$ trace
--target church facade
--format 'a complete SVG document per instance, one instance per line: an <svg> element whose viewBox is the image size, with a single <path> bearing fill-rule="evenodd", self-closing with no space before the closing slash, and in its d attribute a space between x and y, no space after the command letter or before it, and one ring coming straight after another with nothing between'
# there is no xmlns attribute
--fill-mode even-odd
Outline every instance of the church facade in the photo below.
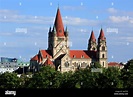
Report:
<svg viewBox="0 0 133 97"><path fill-rule="evenodd" d="M48 48L45 50L39 50L38 54L31 58L30 63L31 69L36 68L39 66L43 66L49 65L53 67L57 70L61 72L74 71L81 68L87 68L94 64L94 62L98 62L102 65L100 66L107 68L108 66L107 55L107 51L106 38L105 38L103 29L100 30L98 40L96 40L95 36L93 31L92 31L89 39L88 40L88 46L86 50L70 50L69 43L69 33L66 26L66 28L64 28L62 19L59 7L57 10L55 21L54 24L52 28L51 27L49 28L48 37Z"/></svg>

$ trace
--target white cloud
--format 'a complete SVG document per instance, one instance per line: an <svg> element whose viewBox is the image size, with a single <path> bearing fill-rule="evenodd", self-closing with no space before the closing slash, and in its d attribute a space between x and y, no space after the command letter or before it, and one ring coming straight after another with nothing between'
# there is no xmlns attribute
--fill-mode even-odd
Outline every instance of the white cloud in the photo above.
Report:
<svg viewBox="0 0 133 97"><path fill-rule="evenodd" d="M67 18L65 17L63 17L63 20L64 24L69 25L78 26L82 26L80 25L84 26L87 25L85 26L91 25L89 26L94 26L98 24L99 22L95 20L91 20L83 18L77 17L71 17L67 16Z"/></svg>
<svg viewBox="0 0 133 97"><path fill-rule="evenodd" d="M21 15L17 13L18 12L13 10L9 10L3 9L5 10L0 10L0 22L8 22L23 23L27 23L42 24L50 24L54 22L52 20L55 18L53 17L48 17L40 16L36 16L38 18L35 18L35 16L28 15ZM5 17L7 18L4 18Z"/></svg>
<svg viewBox="0 0 133 97"><path fill-rule="evenodd" d="M124 41L133 43L133 37L120 37L121 40L125 40Z"/></svg>
<svg viewBox="0 0 133 97"><path fill-rule="evenodd" d="M53 23L55 19L55 17L52 17L38 16L22 15L18 14L17 11L9 10L0 10L0 22L4 22L19 23L25 23L40 24L45 24L50 25L48 24L53 24ZM97 23L98 22L94 20L90 20L78 17L69 17L68 15L66 19L66 15L64 18L63 16L63 23L67 25L79 26L80 25L87 25L91 24L92 25L96 25ZM6 17L4 20L5 15ZM35 18L36 17L38 18Z"/></svg>
<svg viewBox="0 0 133 97"><path fill-rule="evenodd" d="M109 16L109 18L112 22L117 23L126 22L133 23L133 18L128 16Z"/></svg>
<svg viewBox="0 0 133 97"><path fill-rule="evenodd" d="M110 13L117 13L117 10L114 8L109 8L106 10Z"/></svg>

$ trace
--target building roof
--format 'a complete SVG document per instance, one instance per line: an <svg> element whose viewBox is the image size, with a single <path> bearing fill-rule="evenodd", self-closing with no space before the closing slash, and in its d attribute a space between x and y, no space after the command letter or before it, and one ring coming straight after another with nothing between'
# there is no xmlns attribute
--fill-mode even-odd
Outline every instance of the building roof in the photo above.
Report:
<svg viewBox="0 0 133 97"><path fill-rule="evenodd" d="M89 41L97 42L96 41L96 39L93 31L92 29L91 35Z"/></svg>
<svg viewBox="0 0 133 97"><path fill-rule="evenodd" d="M114 66L124 66L122 64L115 62L109 62L108 65L109 67Z"/></svg>
<svg viewBox="0 0 133 97"><path fill-rule="evenodd" d="M104 40L106 39L104 35L104 30L103 32L102 27L100 31L99 39Z"/></svg>
<svg viewBox="0 0 133 97"><path fill-rule="evenodd" d="M70 57L73 58L93 58L91 57L95 58L96 56L96 52L94 51L80 50L70 50Z"/></svg>
<svg viewBox="0 0 133 97"><path fill-rule="evenodd" d="M40 50L41 53L43 58L52 58L52 54L50 50Z"/></svg>
<svg viewBox="0 0 133 97"><path fill-rule="evenodd" d="M38 54L36 55L32 58L31 57L31 61L38 61Z"/></svg>
<svg viewBox="0 0 133 97"><path fill-rule="evenodd" d="M55 66L52 61L48 58L47 59L44 63L43 65L46 66L50 66L55 68Z"/></svg>
<svg viewBox="0 0 133 97"><path fill-rule="evenodd" d="M58 7L56 17L55 19L54 26L56 30L57 34L56 32L57 36L64 36L64 28L61 15L60 10Z"/></svg>
<svg viewBox="0 0 133 97"><path fill-rule="evenodd" d="M44 63L44 65L53 65L53 62L48 58Z"/></svg>

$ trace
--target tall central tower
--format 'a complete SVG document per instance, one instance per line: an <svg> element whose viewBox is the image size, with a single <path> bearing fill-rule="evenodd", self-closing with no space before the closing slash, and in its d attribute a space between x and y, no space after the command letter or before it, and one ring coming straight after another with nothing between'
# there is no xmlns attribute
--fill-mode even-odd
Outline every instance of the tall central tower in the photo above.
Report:
<svg viewBox="0 0 133 97"><path fill-rule="evenodd" d="M58 55L69 53L68 38L68 31L66 26L66 28L64 31L64 26L62 21L61 12L60 14L60 10L58 7L55 20L52 30L51 27L49 28L48 39L48 50L51 50L52 54L52 55L54 59L58 57Z"/></svg>

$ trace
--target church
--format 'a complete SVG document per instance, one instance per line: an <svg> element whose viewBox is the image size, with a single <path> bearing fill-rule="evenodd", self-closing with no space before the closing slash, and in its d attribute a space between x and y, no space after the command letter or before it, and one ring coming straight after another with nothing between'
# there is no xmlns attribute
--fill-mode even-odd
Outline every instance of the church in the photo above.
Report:
<svg viewBox="0 0 133 97"><path fill-rule="evenodd" d="M89 39L88 40L88 46L86 50L70 50L69 43L69 33L67 27L64 28L60 10L58 7L57 11L53 27L51 28L50 26L48 33L48 48L45 50L39 50L37 54L32 58L31 57L30 64L31 68L36 70L35 71L39 70L38 69L38 66L44 66L48 65L63 73L64 72L71 71L75 71L75 70L87 68L94 64L94 62L99 62L101 66L106 68L108 67L107 54L107 50L106 37L105 37L103 29L100 30L98 40L96 40L93 30L92 31Z"/></svg>

